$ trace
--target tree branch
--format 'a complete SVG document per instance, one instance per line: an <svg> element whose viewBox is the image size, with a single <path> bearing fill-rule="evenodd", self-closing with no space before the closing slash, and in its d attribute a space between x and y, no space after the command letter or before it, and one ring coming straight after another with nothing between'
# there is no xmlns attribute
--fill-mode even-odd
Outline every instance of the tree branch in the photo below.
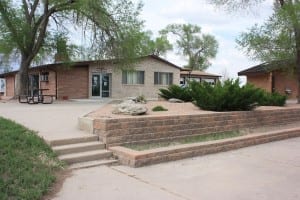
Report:
<svg viewBox="0 0 300 200"><path fill-rule="evenodd" d="M30 17L33 18L34 16L34 14L37 8L39 1L40 0L35 0L32 6L31 7Z"/></svg>
<svg viewBox="0 0 300 200"><path fill-rule="evenodd" d="M23 7L25 15L26 20L28 24L31 24L31 20L29 12L29 8L26 0L22 0L23 4Z"/></svg>
<svg viewBox="0 0 300 200"><path fill-rule="evenodd" d="M39 18L35 24L34 28L35 32L35 36L39 33L32 49L33 53L36 54L37 54L41 47L43 43L45 37L49 19L54 13L67 9L66 6L68 6L74 3L74 1L67 1L67 2L55 5L51 8L49 10L49 0L45 0L44 5L44 14Z"/></svg>
<svg viewBox="0 0 300 200"><path fill-rule="evenodd" d="M20 50L24 52L24 46L23 48L22 43L19 39L19 36L17 31L14 26L11 20L11 18L8 13L9 13L9 12L4 4L4 2L0 1L0 10L1 16L4 21L4 22L12 34L16 41L16 43Z"/></svg>
<svg viewBox="0 0 300 200"><path fill-rule="evenodd" d="M283 0L278 0L280 4L281 7L283 7L285 3L285 1Z"/></svg>

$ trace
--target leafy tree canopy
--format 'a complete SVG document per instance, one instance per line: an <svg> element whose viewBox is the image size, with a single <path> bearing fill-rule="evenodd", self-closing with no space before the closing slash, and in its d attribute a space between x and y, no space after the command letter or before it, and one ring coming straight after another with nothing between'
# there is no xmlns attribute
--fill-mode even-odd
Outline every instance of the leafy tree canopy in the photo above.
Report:
<svg viewBox="0 0 300 200"><path fill-rule="evenodd" d="M76 31L83 30L85 38L89 41L85 41L92 53L91 57L100 58L126 59L122 63L126 64L138 56L140 52L138 47L140 43L139 38L136 36L142 27L142 23L138 18L142 4L136 5L129 0L45 0L0 0L0 53L7 57L15 55L20 59L20 67L18 79L17 93L26 93L28 77L28 70L33 62L44 60L58 53L62 58L67 60L72 57L78 57L78 48L70 43L70 27Z"/></svg>
<svg viewBox="0 0 300 200"><path fill-rule="evenodd" d="M141 42L141 43L139 46L140 49L137 51L139 51L141 55L147 55L154 54L152 55L162 56L166 54L167 52L168 51L173 49L173 47L170 43L166 36L160 36L156 38L153 39L153 33L150 31L146 31L144 32L139 32L136 37L138 37Z"/></svg>
<svg viewBox="0 0 300 200"><path fill-rule="evenodd" d="M297 73L298 85L298 94L300 94L300 0L274 0L274 14L261 26L256 25L249 30L249 32L243 33L237 41L240 46L245 50L246 54L255 59L263 61L267 61L287 59L289 62L286 62L285 67L290 67L290 61L294 61ZM208 0L212 3L223 6L226 8L247 8L267 0ZM298 95L298 103L300 103L300 95Z"/></svg>
<svg viewBox="0 0 300 200"><path fill-rule="evenodd" d="M292 23L289 22L289 18L287 18L281 10L277 10L262 26L256 25L252 27L246 32L242 33L236 41L240 48L243 49L248 56L256 60L267 62L275 60L286 60L295 59L296 55L295 37L293 28Z"/></svg>
<svg viewBox="0 0 300 200"><path fill-rule="evenodd" d="M218 43L214 36L207 34L202 33L200 27L196 25L188 24L170 24L164 29L160 31L160 34L164 36L171 34L176 37L176 46L179 50L179 53L187 57L188 59L188 64L184 67L194 70L205 70L211 65L210 60L216 57L218 47Z"/></svg>

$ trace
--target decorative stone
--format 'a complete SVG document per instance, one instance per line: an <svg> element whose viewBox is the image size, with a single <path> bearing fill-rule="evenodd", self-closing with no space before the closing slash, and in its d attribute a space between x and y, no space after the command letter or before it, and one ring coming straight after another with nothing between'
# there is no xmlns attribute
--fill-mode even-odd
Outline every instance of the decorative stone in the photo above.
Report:
<svg viewBox="0 0 300 200"><path fill-rule="evenodd" d="M113 111L112 113L115 114L135 115L142 115L146 113L148 109L147 109L145 105L140 104L136 104L133 100L127 100L122 103L117 105Z"/></svg>
<svg viewBox="0 0 300 200"><path fill-rule="evenodd" d="M146 104L147 102L146 98L142 95L141 96L131 97L126 98L126 100L131 100L135 102L135 103L139 103Z"/></svg>
<svg viewBox="0 0 300 200"><path fill-rule="evenodd" d="M172 98L168 100L169 102L174 103L182 103L185 102L179 99L173 98Z"/></svg>

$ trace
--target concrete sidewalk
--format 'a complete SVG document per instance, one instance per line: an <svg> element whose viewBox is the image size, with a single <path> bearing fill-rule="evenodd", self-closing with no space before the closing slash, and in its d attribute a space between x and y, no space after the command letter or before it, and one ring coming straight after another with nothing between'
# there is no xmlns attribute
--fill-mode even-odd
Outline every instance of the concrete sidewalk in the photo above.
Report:
<svg viewBox="0 0 300 200"><path fill-rule="evenodd" d="M265 199L280 200L300 200L300 138L292 139L245 148L233 151L178 161L140 168L131 168L124 166L104 167L106 166L73 171L73 175L66 180L61 190L54 199L59 200L87 199L92 200L104 199L111 200L151 200L155 199L160 200L197 200L201 199L210 200L222 199L223 200L259 200Z"/></svg>
<svg viewBox="0 0 300 200"><path fill-rule="evenodd" d="M38 135L48 141L54 140L74 138L78 137L87 136L88 133L81 131L77 128L78 122L78 117L82 116L101 107L110 101L110 99L103 99L105 100L91 101L56 101L52 104L37 104L33 105L25 104L21 104L16 101L9 101L5 103L0 102L0 116L13 120L33 130L38 131Z"/></svg>

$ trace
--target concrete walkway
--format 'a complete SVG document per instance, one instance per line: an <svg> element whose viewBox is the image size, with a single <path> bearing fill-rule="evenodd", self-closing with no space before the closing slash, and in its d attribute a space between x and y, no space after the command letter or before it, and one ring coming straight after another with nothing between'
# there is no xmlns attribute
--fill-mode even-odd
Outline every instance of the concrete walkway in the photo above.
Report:
<svg viewBox="0 0 300 200"><path fill-rule="evenodd" d="M93 200L103 199L112 200L151 200L155 199L160 200L214 200L218 199L227 200L284 200L300 200L300 138L286 140L255 146L233 151L200 157L135 169L124 166L105 167L98 167L74 171L72 176L66 180L61 190L54 199L59 200L88 199Z"/></svg>
<svg viewBox="0 0 300 200"><path fill-rule="evenodd" d="M87 199L94 200L102 199L113 200L151 200L155 199L162 200L196 200L200 199L211 200L219 199L242 200L270 199L275 200L300 200L300 138L287 140L261 145L223 153L200 157L135 169L124 166L105 167L105 166L73 171L73 175L66 180L60 192L52 199L59 200ZM0 103L0 116L6 117L37 131L39 135L48 140L54 140L86 136L88 133L82 132L77 129L77 118L105 105L106 101L88 102L57 102L47 105L40 104L36 105L20 104L16 102Z"/></svg>
<svg viewBox="0 0 300 200"><path fill-rule="evenodd" d="M78 121L78 117L82 116L101 107L110 101L110 99L104 99L106 100L90 101L56 101L52 104L37 104L33 105L25 104L21 104L16 101L0 102L0 116L13 120L33 130L38 131L38 135L39 135L48 141L54 140L74 138L79 137L86 136L88 133L78 130L77 125Z"/></svg>

